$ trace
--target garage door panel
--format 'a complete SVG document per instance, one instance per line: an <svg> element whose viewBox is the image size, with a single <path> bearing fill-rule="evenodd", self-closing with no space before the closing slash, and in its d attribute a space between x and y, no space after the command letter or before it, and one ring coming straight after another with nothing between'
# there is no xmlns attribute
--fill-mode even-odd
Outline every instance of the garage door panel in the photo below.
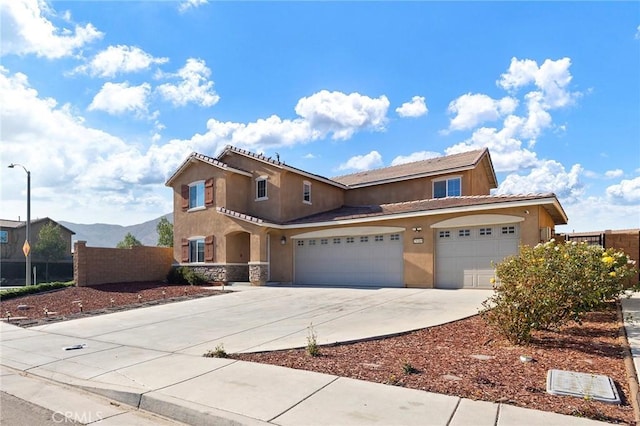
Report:
<svg viewBox="0 0 640 426"><path fill-rule="evenodd" d="M493 264L498 263L506 257L517 253L519 241L519 226L509 225L504 228L499 225L447 229L436 232L435 254L436 260L435 271L436 287L445 288L492 288L490 280L494 277Z"/></svg>
<svg viewBox="0 0 640 426"><path fill-rule="evenodd" d="M348 242L347 237L340 237L337 244L333 237L328 239L328 244L310 244L309 239L298 240L302 243L296 243L295 251L295 284L326 285L390 286L399 287L403 286L403 265L402 242L399 236L393 241L387 233L381 240L376 241L376 235L358 236L350 237Z"/></svg>

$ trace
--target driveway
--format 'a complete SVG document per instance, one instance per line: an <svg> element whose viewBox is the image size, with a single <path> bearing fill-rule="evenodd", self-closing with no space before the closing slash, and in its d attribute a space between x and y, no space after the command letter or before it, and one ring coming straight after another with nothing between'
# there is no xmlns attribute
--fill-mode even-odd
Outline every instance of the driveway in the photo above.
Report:
<svg viewBox="0 0 640 426"><path fill-rule="evenodd" d="M28 330L56 335L57 353L62 346L84 343L90 346L127 346L148 350L199 356L221 344L227 352L253 352L305 346L310 325L315 329L318 344L342 342L393 334L445 323L476 314L483 300L490 296L491 291L481 290L312 288L248 287L230 294L152 307L34 327ZM17 341L11 343L11 335L20 336L20 330L8 334L3 327L3 359L7 359L7 349L15 350L18 363L31 358L19 355L22 350L30 350ZM37 351L42 357L43 351L41 346Z"/></svg>

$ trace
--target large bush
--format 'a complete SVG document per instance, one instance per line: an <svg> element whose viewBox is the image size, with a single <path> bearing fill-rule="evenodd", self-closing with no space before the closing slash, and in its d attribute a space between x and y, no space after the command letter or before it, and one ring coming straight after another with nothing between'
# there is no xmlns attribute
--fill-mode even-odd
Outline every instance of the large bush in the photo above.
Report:
<svg viewBox="0 0 640 426"><path fill-rule="evenodd" d="M167 276L167 280L169 284L188 285L202 285L206 283L207 279L201 274L188 267L184 267L172 268Z"/></svg>
<svg viewBox="0 0 640 426"><path fill-rule="evenodd" d="M630 281L636 272L633 262L622 252L582 243L558 244L553 240L533 247L521 246L518 255L507 258L495 268L499 284L494 295L483 304L482 314L488 324L499 330L511 343L520 344L530 342L532 330L554 329L570 321L579 322L585 313L600 309L608 302L620 296L627 289L633 287L637 288L639 284Z"/></svg>

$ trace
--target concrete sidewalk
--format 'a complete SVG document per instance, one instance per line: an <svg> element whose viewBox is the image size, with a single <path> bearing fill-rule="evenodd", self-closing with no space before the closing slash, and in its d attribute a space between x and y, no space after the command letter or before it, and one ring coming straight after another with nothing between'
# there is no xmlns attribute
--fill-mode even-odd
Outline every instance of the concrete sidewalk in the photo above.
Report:
<svg viewBox="0 0 640 426"><path fill-rule="evenodd" d="M1 365L33 375L98 393L108 398L188 424L362 425L369 424L400 425L555 425L593 425L602 423L579 418L391 386L305 371L225 359L203 358L201 354L221 343L229 353L305 346L308 324L313 323L321 343L332 343L406 331L451 321L475 314L490 292L469 290L456 291L401 289L360 290L354 289L252 288L227 295L153 307L25 329L1 323ZM84 349L66 350L62 348L76 344L85 344ZM5 376L1 388L5 390Z"/></svg>

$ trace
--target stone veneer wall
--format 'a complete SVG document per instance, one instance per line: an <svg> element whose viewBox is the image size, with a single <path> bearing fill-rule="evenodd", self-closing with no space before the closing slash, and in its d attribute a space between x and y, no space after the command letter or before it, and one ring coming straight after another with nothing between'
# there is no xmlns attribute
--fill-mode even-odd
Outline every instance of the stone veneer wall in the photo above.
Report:
<svg viewBox="0 0 640 426"><path fill-rule="evenodd" d="M159 247L137 246L130 249L87 247L86 241L77 241L74 246L74 280L77 286L87 286L111 283L155 281L164 281L173 263L173 248Z"/></svg>
<svg viewBox="0 0 640 426"><path fill-rule="evenodd" d="M249 264L249 281L254 285L263 285L267 282L268 278L268 269L269 265L265 263L258 264Z"/></svg>
<svg viewBox="0 0 640 426"><path fill-rule="evenodd" d="M222 264L218 265L183 265L180 267L186 267L191 269L205 277L208 281L215 282L245 282L249 281L249 267L245 264Z"/></svg>

